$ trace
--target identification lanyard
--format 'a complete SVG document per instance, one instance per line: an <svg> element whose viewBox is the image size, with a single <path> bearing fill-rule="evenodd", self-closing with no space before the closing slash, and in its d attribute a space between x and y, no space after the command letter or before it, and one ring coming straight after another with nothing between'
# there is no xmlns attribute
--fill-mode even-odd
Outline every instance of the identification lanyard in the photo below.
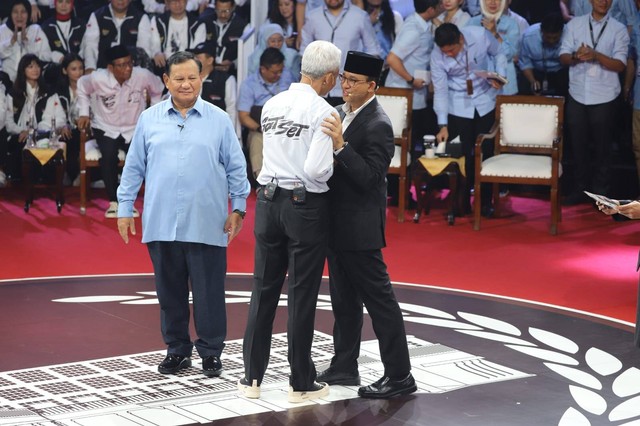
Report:
<svg viewBox="0 0 640 426"><path fill-rule="evenodd" d="M598 35L597 39L594 39L593 27L592 24L591 19L589 19L589 25L590 35L592 43L592 47L595 51L599 42L608 23L608 19L606 20L601 29Z"/></svg>
<svg viewBox="0 0 640 426"><path fill-rule="evenodd" d="M464 67L465 67L467 79L466 77L466 83L467 95L472 96L473 94L473 83L470 75L470 71L468 54L468 50L464 44L463 47L465 50L465 60L466 62ZM463 65L458 62L457 57L453 59L458 63L459 67Z"/></svg>
<svg viewBox="0 0 640 426"><path fill-rule="evenodd" d="M346 10L345 12L343 8L343 12L342 14L338 19L335 25L335 26L332 24L327 14L326 10L323 11L324 15L324 16L332 31L331 35L330 42L334 43L334 39L335 33L339 26L340 26L346 15Z"/></svg>

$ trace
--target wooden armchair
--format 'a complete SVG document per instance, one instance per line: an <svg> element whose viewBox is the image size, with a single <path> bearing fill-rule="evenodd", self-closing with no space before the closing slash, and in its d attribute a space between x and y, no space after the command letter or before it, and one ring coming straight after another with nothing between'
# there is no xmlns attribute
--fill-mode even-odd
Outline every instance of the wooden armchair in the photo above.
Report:
<svg viewBox="0 0 640 426"><path fill-rule="evenodd" d="M99 168L99 160L101 156L100 152L94 139L89 140L88 137L87 131L83 130L80 133L80 151L79 155L80 165L80 211L82 215L86 215L87 190L90 185L90 169L95 168ZM124 167L125 152L120 150L118 154L119 160L119 168Z"/></svg>
<svg viewBox="0 0 640 426"><path fill-rule="evenodd" d="M562 173L562 160L564 104L564 97L524 96L510 96L498 95L496 103L496 120L489 134L479 134L475 146L474 228L479 231L481 218L481 183L492 183L494 206L497 210L499 198L498 183L512 184L545 185L550 187L551 217L550 234L556 235L558 223L561 219L561 207L559 201L559 179ZM482 159L482 142L487 139L495 139L494 157Z"/></svg>
<svg viewBox="0 0 640 426"><path fill-rule="evenodd" d="M409 192L409 188L410 180L407 179L408 167L410 160L411 132L412 109L413 89L379 87L376 93L376 98L390 119L393 127L395 149L395 153L387 174L398 175L399 179L398 202L398 222L404 222Z"/></svg>

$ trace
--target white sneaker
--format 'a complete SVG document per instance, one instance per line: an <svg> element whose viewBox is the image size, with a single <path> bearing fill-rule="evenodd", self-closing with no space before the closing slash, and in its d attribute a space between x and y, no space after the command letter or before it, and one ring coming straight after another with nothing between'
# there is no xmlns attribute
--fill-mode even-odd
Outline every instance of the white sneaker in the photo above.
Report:
<svg viewBox="0 0 640 426"><path fill-rule="evenodd" d="M247 398L256 399L260 397L260 386L257 385L257 380L254 379L252 384L250 386L247 379L241 377L238 381L237 386L242 395Z"/></svg>
<svg viewBox="0 0 640 426"><path fill-rule="evenodd" d="M134 218L140 217L140 214L138 210L134 207L133 210L133 214L132 214Z"/></svg>
<svg viewBox="0 0 640 426"><path fill-rule="evenodd" d="M94 189L103 189L105 188L105 184L103 180L98 180L91 183L90 182L90 187Z"/></svg>
<svg viewBox="0 0 640 426"><path fill-rule="evenodd" d="M74 180L72 183L72 186L75 187L79 187L80 185L80 175L78 175Z"/></svg>
<svg viewBox="0 0 640 426"><path fill-rule="evenodd" d="M305 402L310 400L317 399L325 397L329 395L329 385L326 383L320 383L314 382L311 390L305 391L294 391L292 387L289 387L288 398L288 403L298 403Z"/></svg>
<svg viewBox="0 0 640 426"><path fill-rule="evenodd" d="M111 201L108 208L105 212L105 218L117 218L118 207L118 203L116 202Z"/></svg>

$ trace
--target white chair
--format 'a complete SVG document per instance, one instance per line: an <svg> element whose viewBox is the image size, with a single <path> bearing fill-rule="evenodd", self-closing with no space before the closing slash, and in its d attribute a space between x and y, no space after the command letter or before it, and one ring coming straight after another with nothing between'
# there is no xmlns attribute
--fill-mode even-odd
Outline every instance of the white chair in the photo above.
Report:
<svg viewBox="0 0 640 426"><path fill-rule="evenodd" d="M398 175L399 180L398 201L398 222L404 222L405 211L407 204L409 192L409 180L407 180L408 166L410 164L411 128L412 106L413 90L409 89L399 88L380 87L376 93L376 98L390 119L392 124L394 137L395 151L387 174Z"/></svg>
<svg viewBox="0 0 640 426"><path fill-rule="evenodd" d="M511 184L544 185L550 186L551 217L550 234L556 235L558 223L561 219L561 207L559 201L559 179L562 174L562 135L564 111L564 97L524 96L509 96L499 95L496 102L496 120L489 134L479 134L475 146L474 228L479 231L481 218L481 183L493 183L494 208L498 208L499 196L498 185L502 183ZM485 139L494 139L495 146L493 158L483 159L481 146Z"/></svg>

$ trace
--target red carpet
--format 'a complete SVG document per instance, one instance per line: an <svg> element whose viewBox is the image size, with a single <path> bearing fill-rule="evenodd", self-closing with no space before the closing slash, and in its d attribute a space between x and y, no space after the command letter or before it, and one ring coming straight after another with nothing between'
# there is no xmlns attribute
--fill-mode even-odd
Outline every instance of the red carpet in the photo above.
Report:
<svg viewBox="0 0 640 426"><path fill-rule="evenodd" d="M472 231L471 217L459 218L454 226L448 226L443 218L444 206L436 202L430 216L423 216L419 224L411 222L412 212L407 212L405 223L397 223L396 208L389 208L387 227L387 248L384 253L392 280L476 291L532 300L574 308L629 321L635 320L636 286L637 232L640 222L635 221L616 223L587 205L563 209L563 218L558 237L548 235L549 205L547 201L521 196L511 195L502 200L500 218L482 221L482 231ZM128 246L122 242L115 228L116 220L103 218L106 203L100 190L94 190L85 217L79 214L77 188L67 188L67 202L60 215L56 211L54 201L41 191L27 215L23 210L23 199L20 189L0 189L0 233L3 243L0 249L0 280L52 276L147 273L152 271L145 247L139 243L139 234ZM247 220L240 235L229 248L228 272L251 272L253 259L253 211L255 199L253 195L249 201Z"/></svg>

